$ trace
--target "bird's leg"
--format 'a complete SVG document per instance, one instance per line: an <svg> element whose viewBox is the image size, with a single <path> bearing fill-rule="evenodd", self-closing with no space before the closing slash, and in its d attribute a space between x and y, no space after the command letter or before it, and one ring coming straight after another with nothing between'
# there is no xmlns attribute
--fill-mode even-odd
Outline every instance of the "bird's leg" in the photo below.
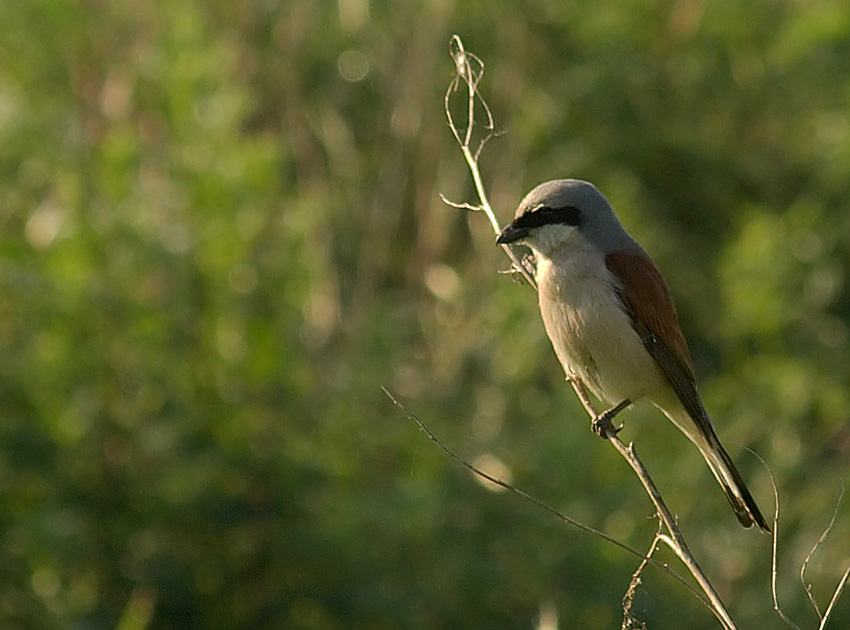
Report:
<svg viewBox="0 0 850 630"><path fill-rule="evenodd" d="M631 405L631 401L627 398L614 407L600 414L597 413L591 400L583 381L567 366L565 366L566 380L570 382L585 409L592 418L592 431L604 439L612 435L616 435L623 427L615 428L611 420L619 413L626 408Z"/></svg>
<svg viewBox="0 0 850 630"><path fill-rule="evenodd" d="M632 404L627 398L615 406L596 416L592 421L592 431L604 439L606 439L611 435L615 435L623 428L622 425L618 428L614 427L612 421L615 416Z"/></svg>

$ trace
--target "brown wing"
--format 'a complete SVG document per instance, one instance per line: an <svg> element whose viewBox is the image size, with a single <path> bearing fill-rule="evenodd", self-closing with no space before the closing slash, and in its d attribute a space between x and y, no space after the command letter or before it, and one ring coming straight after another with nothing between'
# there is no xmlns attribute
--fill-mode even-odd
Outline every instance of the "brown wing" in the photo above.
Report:
<svg viewBox="0 0 850 630"><path fill-rule="evenodd" d="M648 257L637 254L615 253L606 257L606 266L619 282L619 296L647 350L660 366L676 394L706 441L705 447L699 447L720 483L740 522L746 527L755 524L765 532L771 531L732 460L719 441L710 418L704 408L696 388L690 354L679 325L669 289L660 273Z"/></svg>
<svg viewBox="0 0 850 630"><path fill-rule="evenodd" d="M606 256L606 266L619 282L619 295L632 320L633 325L648 351L660 366L678 397L702 433L707 437L714 436L712 423L704 409L696 388L692 362L687 344L679 326L674 304L668 286L658 270L646 255L617 252Z"/></svg>

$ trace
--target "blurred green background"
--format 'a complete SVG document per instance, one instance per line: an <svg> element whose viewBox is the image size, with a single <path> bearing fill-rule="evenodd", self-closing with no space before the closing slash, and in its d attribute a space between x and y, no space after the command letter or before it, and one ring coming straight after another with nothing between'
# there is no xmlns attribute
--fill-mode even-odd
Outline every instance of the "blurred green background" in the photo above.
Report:
<svg viewBox="0 0 850 630"><path fill-rule="evenodd" d="M850 8L844 0L475 1L263 0L246 1L7 0L0 7L0 628L295 628L546 628L620 628L622 597L638 561L611 545L565 526L532 505L484 487L435 448L381 393L385 385L458 452L580 520L645 550L656 528L648 502L619 455L592 434L543 333L533 291L497 272L508 267L484 216L446 207L438 196L474 202L470 178L443 116L443 95L454 71L447 44L455 32L488 66L482 88L503 134L488 145L481 162L486 186L503 223L526 190L547 179L570 176L592 180L608 195L628 229L651 252L673 288L707 406L766 514L773 510L769 476L746 447L763 456L776 477L782 504L778 589L785 611L807 629L818 625L797 577L802 560L828 522L850 471L850 286ZM625 437L634 440L704 566L742 627L782 627L770 603L770 539L741 529L696 450L654 411L630 412ZM647 569L633 612L653 628L716 628L712 616L669 577ZM850 509L840 508L835 529L807 571L823 609L850 556ZM842 598L830 628L850 627L850 598Z"/></svg>

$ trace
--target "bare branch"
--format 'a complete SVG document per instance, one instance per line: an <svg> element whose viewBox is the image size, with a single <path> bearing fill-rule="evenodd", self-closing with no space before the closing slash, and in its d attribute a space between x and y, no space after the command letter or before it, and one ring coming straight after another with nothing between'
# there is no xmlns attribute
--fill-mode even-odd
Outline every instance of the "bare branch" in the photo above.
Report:
<svg viewBox="0 0 850 630"><path fill-rule="evenodd" d="M841 492L837 501L831 520L802 563L800 573L800 580L811 604L821 623L824 617L813 595L812 591L811 584L806 581L805 573L809 563L817 550L827 538L833 527L837 517L839 509L843 499L845 491L845 488L842 482Z"/></svg>
<svg viewBox="0 0 850 630"><path fill-rule="evenodd" d="M838 511L845 493L845 487L842 481L840 496L837 501L833 515L828 525L808 554L802 564L800 572L800 580L809 600L818 616L820 622L818 628L822 630L825 628L835 604L841 596L850 576L850 565L846 569L835 590L826 610L822 615L812 592L811 585L805 580L805 572L810 561L816 551L826 539L831 531L837 518ZM773 488L775 505L773 524L772 559L771 574L771 589L775 611L786 624L796 630L800 630L799 626L789 619L784 613L779 605L776 588L777 574L777 545L779 525L779 499L776 481L772 471L763 458L753 451L748 449L761 463L767 471Z"/></svg>
<svg viewBox="0 0 850 630"><path fill-rule="evenodd" d="M455 208L460 209L464 209L476 212L483 211L483 207L480 205L474 205L467 202L454 202L450 200L444 195L440 192L440 197L443 202L448 205Z"/></svg>
<svg viewBox="0 0 850 630"><path fill-rule="evenodd" d="M676 554L699 584L711 604L711 609L726 630L735 630L736 627L719 595L716 591L708 578L699 566L689 548L673 516L667 507L644 465L637 455L635 445L631 443L627 446L617 437L616 433L609 433L606 437L630 465L640 480L670 535L662 535L658 537Z"/></svg>
<svg viewBox="0 0 850 630"><path fill-rule="evenodd" d="M513 265L512 264L511 268L502 270L497 270L497 274L503 275L507 275L511 276L514 281L522 283L522 280L518 277L523 275L522 270Z"/></svg>
<svg viewBox="0 0 850 630"><path fill-rule="evenodd" d="M850 576L850 566L848 566L843 575L826 610L819 626L819 630L823 630L825 628L831 613L835 604L838 600L844 589Z"/></svg>
<svg viewBox="0 0 850 630"><path fill-rule="evenodd" d="M584 384L578 376L573 373L569 373L565 379L571 384L577 396L588 414L592 418L596 418L598 414L592 402Z"/></svg>
<svg viewBox="0 0 850 630"><path fill-rule="evenodd" d="M454 35L450 42L450 53L455 63L455 75L450 84L445 96L444 103L445 111L449 126L460 147L469 168L480 202L480 206L473 206L487 215L494 233L498 235L501 231L500 225L489 202L480 172L478 161L483 144L493 136L494 121L489 107L478 91L478 85L484 73L484 64L477 56L465 50L459 36ZM456 93L462 81L467 87L467 117L465 130L462 136L451 112L451 96ZM488 133L475 152L472 151L470 145L475 124L475 102L481 103L487 119L483 126ZM530 285L536 288L536 283L532 275L520 262L509 245L501 246L516 267Z"/></svg>
<svg viewBox="0 0 850 630"><path fill-rule="evenodd" d="M649 562L649 558L652 558L658 546L663 529L663 522L660 517L656 514L658 521L658 529L656 535L653 539L645 559L641 562L636 570L633 574L627 591L622 601L623 605L623 621L621 626L621 630L646 630L646 624L635 619L631 612L636 594L636 591L641 582L642 572Z"/></svg>
<svg viewBox="0 0 850 630"><path fill-rule="evenodd" d="M785 623L790 627L796 630L800 630L799 626L786 616L779 605L776 586L778 573L777 568L777 558L778 544L780 503L776 481L772 471L764 460L754 451L750 451L762 464L766 470L770 478L774 496L774 512L772 534L771 584L771 591L773 600L774 610Z"/></svg>
<svg viewBox="0 0 850 630"><path fill-rule="evenodd" d="M478 90L484 71L484 65L480 58L465 50L460 37L453 35L450 44L450 52L455 64L455 73L445 97L446 116L451 130L460 147L469 168L480 202L480 206L466 205L461 207L468 209L482 210L487 216L495 233L499 234L501 230L486 194L479 168L479 159L484 146L495 134L495 126L491 110ZM700 597L727 630L735 630L735 625L713 587L694 559L673 517L637 455L633 443L627 447L617 437L613 427L603 428L604 434L635 471L670 535L659 534L653 544L653 551L657 541L664 541L682 561L702 588L705 595ZM451 111L451 98L459 89L462 80L467 87L467 118L464 133L460 132ZM568 374L567 379L571 384L590 417L595 421L599 418L584 385L575 374ZM470 149L475 123L476 102L481 105L487 119L481 126L484 132L483 138L474 152ZM530 285L537 289L533 273L517 257L510 246L503 244L503 248L515 267ZM587 531L597 531L569 520L563 519ZM471 466L443 447L453 457L472 470ZM508 486L502 482L493 481L504 488ZM527 497L531 501L540 504L535 498ZM607 540L612 540L606 534L602 536ZM543 504L544 509L553 511Z"/></svg>
<svg viewBox="0 0 850 630"><path fill-rule="evenodd" d="M565 523L588 533L595 535L641 559L641 566L649 563L665 572L681 584L708 607L710 607L709 601L683 577L672 569L665 563L660 562L651 557L651 553L645 555L638 550L622 542L602 531L582 523L566 515L534 496L514 486L483 471L466 460L443 443L416 414L408 410L387 388L382 386L381 389L394 405L404 413L407 418L415 423L437 447L455 461L476 475L530 502L556 517Z"/></svg>
<svg viewBox="0 0 850 630"><path fill-rule="evenodd" d="M630 465L638 477L656 508L658 516L664 523L672 538L662 534L656 536L665 542L683 562L700 585L712 604L711 609L724 626L730 630L736 627L718 594L693 557L673 517L637 454L633 442L627 447L617 436L616 432L609 432L606 437ZM591 418L597 418L598 414L582 381L575 374L568 374L567 379L573 387L580 401Z"/></svg>

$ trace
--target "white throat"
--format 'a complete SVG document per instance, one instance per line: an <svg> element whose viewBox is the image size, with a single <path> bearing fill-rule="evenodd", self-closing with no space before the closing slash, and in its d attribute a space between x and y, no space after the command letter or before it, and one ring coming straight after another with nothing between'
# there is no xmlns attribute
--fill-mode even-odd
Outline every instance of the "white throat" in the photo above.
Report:
<svg viewBox="0 0 850 630"><path fill-rule="evenodd" d="M526 240L536 256L538 281L542 281L551 265L555 264L559 275L567 277L560 280L563 281L570 277L585 278L596 276L608 277L604 255L597 247L593 245L576 229L562 226L545 226L536 231L532 238Z"/></svg>

